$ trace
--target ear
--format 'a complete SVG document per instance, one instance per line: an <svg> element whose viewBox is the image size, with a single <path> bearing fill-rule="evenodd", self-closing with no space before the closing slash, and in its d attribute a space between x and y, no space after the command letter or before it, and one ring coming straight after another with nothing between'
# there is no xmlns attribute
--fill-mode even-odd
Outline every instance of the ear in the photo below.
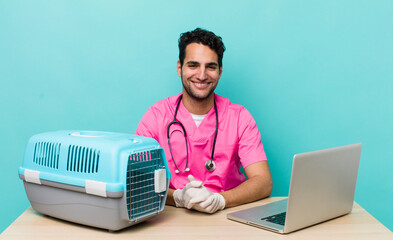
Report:
<svg viewBox="0 0 393 240"><path fill-rule="evenodd" d="M222 72L223 70L222 65L219 70L219 78L221 78Z"/></svg>
<svg viewBox="0 0 393 240"><path fill-rule="evenodd" d="M181 64L179 59L177 62L177 73L180 78L181 76Z"/></svg>

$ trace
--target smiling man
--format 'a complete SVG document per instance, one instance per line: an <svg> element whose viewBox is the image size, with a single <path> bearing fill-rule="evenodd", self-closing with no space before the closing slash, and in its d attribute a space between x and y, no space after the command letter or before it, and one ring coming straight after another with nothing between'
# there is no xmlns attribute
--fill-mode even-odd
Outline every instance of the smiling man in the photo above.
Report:
<svg viewBox="0 0 393 240"><path fill-rule="evenodd" d="M181 34L179 41L179 59L177 63L177 72L182 82L182 93L159 101L149 108L139 123L136 134L156 139L165 152L169 168L172 174L168 195L167 204L208 213L213 213L222 209L261 199L270 196L272 188L272 179L258 128L255 121L251 115L243 106L232 103L227 99L214 93L223 71L222 60L225 49L222 38L209 31L198 28L192 31ZM239 171L243 165L247 178Z"/></svg>

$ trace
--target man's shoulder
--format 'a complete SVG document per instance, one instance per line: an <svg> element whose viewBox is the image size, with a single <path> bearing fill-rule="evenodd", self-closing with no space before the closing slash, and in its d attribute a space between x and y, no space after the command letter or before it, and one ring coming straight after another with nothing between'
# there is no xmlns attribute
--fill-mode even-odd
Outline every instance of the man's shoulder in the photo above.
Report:
<svg viewBox="0 0 393 240"><path fill-rule="evenodd" d="M216 100L222 103L228 111L235 112L239 114L245 110L247 111L247 110L243 105L231 102L228 98L218 95L216 95Z"/></svg>
<svg viewBox="0 0 393 240"><path fill-rule="evenodd" d="M176 102L180 94L173 96L171 96L167 98L162 99L153 104L150 108L151 109L157 110L172 109L175 104L176 106Z"/></svg>

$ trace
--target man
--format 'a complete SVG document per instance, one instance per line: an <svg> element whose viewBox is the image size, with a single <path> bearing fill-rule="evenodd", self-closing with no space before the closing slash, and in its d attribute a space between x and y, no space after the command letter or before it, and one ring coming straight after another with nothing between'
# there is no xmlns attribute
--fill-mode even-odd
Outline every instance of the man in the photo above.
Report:
<svg viewBox="0 0 393 240"><path fill-rule="evenodd" d="M181 34L179 41L179 59L177 63L177 72L182 81L183 89L181 94L161 100L149 108L139 123L136 134L156 139L165 152L169 168L172 174L168 195L167 204L197 210L202 212L213 213L222 209L261 199L270 196L272 188L272 181L269 168L258 129L254 120L250 114L244 107L232 103L226 98L216 95L214 91L222 74L222 60L225 49L222 39L211 32L198 28L192 31ZM248 179L239 171L242 164Z"/></svg>

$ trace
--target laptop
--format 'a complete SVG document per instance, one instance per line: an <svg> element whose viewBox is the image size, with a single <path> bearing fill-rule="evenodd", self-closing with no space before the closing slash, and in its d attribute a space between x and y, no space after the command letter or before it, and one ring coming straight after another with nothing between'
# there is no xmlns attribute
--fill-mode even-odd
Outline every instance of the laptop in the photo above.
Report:
<svg viewBox="0 0 393 240"><path fill-rule="evenodd" d="M307 227L347 214L352 210L361 151L362 144L360 143L299 154L294 155L290 186L288 198L271 203L227 214L228 219L275 232L286 234Z"/></svg>

